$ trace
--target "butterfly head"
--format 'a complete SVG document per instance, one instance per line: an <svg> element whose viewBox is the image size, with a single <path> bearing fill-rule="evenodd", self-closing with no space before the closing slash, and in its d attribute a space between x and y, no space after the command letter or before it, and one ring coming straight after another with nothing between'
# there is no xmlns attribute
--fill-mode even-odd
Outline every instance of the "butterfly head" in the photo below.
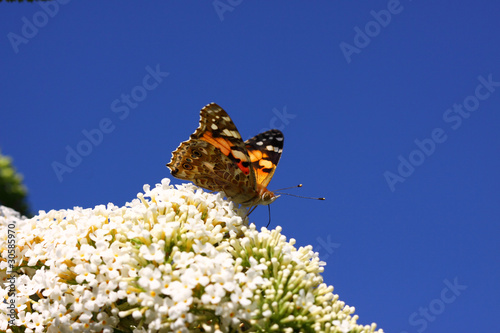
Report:
<svg viewBox="0 0 500 333"><path fill-rule="evenodd" d="M274 202L280 195L277 195L266 188L258 185L258 189L259 197L258 201L253 204L264 205L268 205Z"/></svg>

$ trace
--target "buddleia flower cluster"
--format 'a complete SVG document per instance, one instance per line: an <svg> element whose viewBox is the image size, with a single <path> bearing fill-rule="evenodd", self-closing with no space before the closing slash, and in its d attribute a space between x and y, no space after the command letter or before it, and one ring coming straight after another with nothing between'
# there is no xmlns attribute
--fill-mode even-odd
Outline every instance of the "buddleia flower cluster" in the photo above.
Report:
<svg viewBox="0 0 500 333"><path fill-rule="evenodd" d="M358 326L354 308L346 305L333 293L333 287L325 285L321 276L324 264L310 246L296 248L294 239L287 240L280 228L258 231L254 224L247 224L244 212L218 194L207 193L192 185L171 186L166 178L154 188L144 185L144 192L122 207L111 204L97 206L93 209L82 209L41 211L31 219L21 218L12 210L2 207L0 217L2 228L15 224L16 262L12 273L8 274L8 239L3 231L0 240L0 277L4 283L16 276L14 294L6 288L1 289L1 299L8 300L15 296L15 311L9 312L5 301L0 304L0 331L5 332L309 332L376 332L376 325Z"/></svg>

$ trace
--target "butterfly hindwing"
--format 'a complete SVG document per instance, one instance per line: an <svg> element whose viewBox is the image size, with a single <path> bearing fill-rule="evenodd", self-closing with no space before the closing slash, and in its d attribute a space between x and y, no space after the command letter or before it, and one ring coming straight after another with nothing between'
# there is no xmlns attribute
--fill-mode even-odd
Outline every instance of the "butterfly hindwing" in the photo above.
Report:
<svg viewBox="0 0 500 333"><path fill-rule="evenodd" d="M284 137L281 131L274 129L259 134L245 142L248 154L250 158L251 164L255 174L257 184L261 184L262 186L267 187L274 173L282 153Z"/></svg>
<svg viewBox="0 0 500 333"><path fill-rule="evenodd" d="M221 191L230 197L236 196L242 192L251 191L246 180L247 177L231 159L220 153L216 147L209 143L203 140L194 139L182 143L173 154L172 160L168 165L171 170L173 176L182 179L191 181L198 186L214 191Z"/></svg>

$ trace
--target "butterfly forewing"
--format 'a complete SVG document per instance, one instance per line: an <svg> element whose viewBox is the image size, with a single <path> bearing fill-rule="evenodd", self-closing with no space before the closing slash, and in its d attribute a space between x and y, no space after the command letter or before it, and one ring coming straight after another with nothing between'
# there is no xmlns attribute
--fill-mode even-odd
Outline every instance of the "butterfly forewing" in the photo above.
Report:
<svg viewBox="0 0 500 333"><path fill-rule="evenodd" d="M276 129L274 129L259 134L252 138L245 141L245 143L252 167L254 171L257 183L265 187L268 185L274 173L282 153L284 138L282 132Z"/></svg>
<svg viewBox="0 0 500 333"><path fill-rule="evenodd" d="M240 134L230 117L221 107L214 103L212 103L202 108L200 115L200 125L196 131L191 135L191 139L200 139L208 142L221 150L222 153L234 161L243 172L253 178L250 168L250 161L244 144Z"/></svg>

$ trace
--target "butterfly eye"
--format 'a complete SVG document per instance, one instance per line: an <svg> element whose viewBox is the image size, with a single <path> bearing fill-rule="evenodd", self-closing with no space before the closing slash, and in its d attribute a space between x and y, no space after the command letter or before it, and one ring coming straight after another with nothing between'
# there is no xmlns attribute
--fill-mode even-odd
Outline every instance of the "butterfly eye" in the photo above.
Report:
<svg viewBox="0 0 500 333"><path fill-rule="evenodd" d="M184 169L188 170L192 170L193 169L192 165L188 163L185 163L182 165Z"/></svg>

